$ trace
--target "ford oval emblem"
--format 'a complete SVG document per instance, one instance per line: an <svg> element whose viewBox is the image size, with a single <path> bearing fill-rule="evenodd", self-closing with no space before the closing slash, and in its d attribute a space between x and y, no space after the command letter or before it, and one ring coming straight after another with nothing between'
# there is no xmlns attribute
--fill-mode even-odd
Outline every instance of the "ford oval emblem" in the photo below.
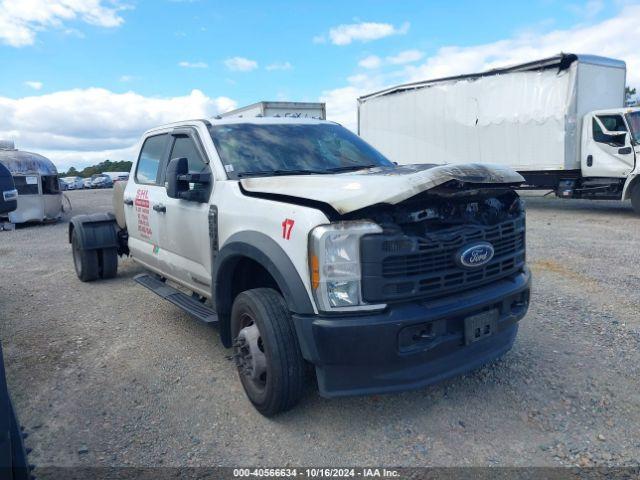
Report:
<svg viewBox="0 0 640 480"><path fill-rule="evenodd" d="M473 268L480 267L487 264L494 256L494 249L491 243L485 242L480 242L463 247L457 252L455 260L461 266L469 268Z"/></svg>

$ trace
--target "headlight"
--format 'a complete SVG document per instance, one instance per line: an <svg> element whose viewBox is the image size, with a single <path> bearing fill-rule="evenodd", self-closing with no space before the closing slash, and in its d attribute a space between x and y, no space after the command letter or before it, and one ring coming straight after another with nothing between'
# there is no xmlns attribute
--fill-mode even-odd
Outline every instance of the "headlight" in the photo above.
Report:
<svg viewBox="0 0 640 480"><path fill-rule="evenodd" d="M366 221L351 221L334 223L317 227L310 232L309 247L309 252L311 279L312 288L319 310L326 311L366 310L385 308L385 305L370 305L362 300L361 287L360 242L362 235L379 233L383 230L377 224Z"/></svg>

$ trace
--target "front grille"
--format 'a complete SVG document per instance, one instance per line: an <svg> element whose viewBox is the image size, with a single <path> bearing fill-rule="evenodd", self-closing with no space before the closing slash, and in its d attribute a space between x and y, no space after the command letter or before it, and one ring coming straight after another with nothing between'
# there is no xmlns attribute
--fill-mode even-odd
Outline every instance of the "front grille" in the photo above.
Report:
<svg viewBox="0 0 640 480"><path fill-rule="evenodd" d="M363 274L362 289L364 299L369 302L386 302L416 298L431 298L472 288L509 275L521 269L525 261L525 222L523 216L495 225L488 226L476 225L469 225L442 230L432 234L429 238L394 234L371 235L363 237L361 248ZM487 241L494 246L494 256L489 263L481 267L469 269L459 266L455 261L455 255L462 247L480 241Z"/></svg>

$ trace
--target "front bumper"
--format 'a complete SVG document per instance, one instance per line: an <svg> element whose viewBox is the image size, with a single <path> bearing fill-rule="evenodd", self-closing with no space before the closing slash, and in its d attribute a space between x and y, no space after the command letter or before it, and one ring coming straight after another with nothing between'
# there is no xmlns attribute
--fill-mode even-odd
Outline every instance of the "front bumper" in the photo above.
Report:
<svg viewBox="0 0 640 480"><path fill-rule="evenodd" d="M394 305L379 313L356 316L313 316L293 315L294 322L304 358L316 366L320 395L327 397L380 393L419 388L474 369L501 356L511 348L517 333L519 320L524 317L528 309L531 278L530 271L526 268L521 272L483 287L438 299ZM492 335L470 344L465 345L465 318L494 309L498 311L495 331ZM430 332L422 337L421 332Z"/></svg>

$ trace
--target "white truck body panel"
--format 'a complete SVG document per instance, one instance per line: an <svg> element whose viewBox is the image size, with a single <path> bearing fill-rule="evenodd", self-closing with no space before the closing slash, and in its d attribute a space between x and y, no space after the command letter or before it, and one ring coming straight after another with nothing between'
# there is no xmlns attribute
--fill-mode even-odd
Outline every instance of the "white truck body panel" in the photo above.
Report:
<svg viewBox="0 0 640 480"><path fill-rule="evenodd" d="M324 103L299 102L285 102L264 101L242 107L220 115L221 118L238 118L267 117L276 117L309 118L321 120L326 120L326 109Z"/></svg>
<svg viewBox="0 0 640 480"><path fill-rule="evenodd" d="M393 161L403 164L426 163L453 163L484 162L507 165L519 171L568 170L580 169L580 146L582 119L585 113L597 109L623 107L626 70L624 62L594 56L580 56L560 70L563 55L530 64L484 73L394 87L359 99L359 134Z"/></svg>

